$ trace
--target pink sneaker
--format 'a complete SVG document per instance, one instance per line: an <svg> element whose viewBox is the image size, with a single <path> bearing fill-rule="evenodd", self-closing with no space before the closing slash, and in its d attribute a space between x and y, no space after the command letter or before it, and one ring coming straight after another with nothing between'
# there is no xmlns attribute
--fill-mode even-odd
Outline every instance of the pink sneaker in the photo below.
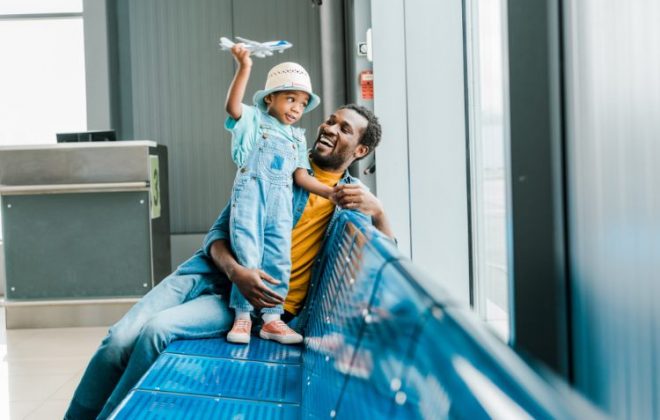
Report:
<svg viewBox="0 0 660 420"><path fill-rule="evenodd" d="M303 337L292 329L285 323L281 320L277 320L264 324L262 327L259 334L261 338L277 341L283 344L297 344L303 342Z"/></svg>
<svg viewBox="0 0 660 420"><path fill-rule="evenodd" d="M227 335L227 341L234 343L248 344L250 340L250 336L251 328L252 323L251 320L235 319L233 326L229 333Z"/></svg>

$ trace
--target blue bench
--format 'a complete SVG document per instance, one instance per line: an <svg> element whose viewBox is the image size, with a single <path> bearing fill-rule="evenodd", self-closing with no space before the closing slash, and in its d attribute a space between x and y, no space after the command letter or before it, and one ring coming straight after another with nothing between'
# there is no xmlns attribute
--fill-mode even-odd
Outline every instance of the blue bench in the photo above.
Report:
<svg viewBox="0 0 660 420"><path fill-rule="evenodd" d="M534 371L512 350L493 336L468 309L454 301L399 253L393 244L352 212L342 212L338 223L331 227L319 261L320 269L312 280L306 306L300 317L305 335L304 346L286 346L254 337L248 346L228 344L224 338L177 341L170 345L113 414L114 419L226 419L439 418L553 418L599 418L600 414L562 384L557 388Z"/></svg>

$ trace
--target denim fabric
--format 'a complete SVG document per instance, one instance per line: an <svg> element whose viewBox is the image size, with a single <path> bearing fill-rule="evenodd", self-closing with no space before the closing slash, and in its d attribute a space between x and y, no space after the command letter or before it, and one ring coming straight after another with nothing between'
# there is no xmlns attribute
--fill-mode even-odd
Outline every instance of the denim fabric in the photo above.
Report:
<svg viewBox="0 0 660 420"><path fill-rule="evenodd" d="M227 279L218 275L181 275L175 272L162 281L141 299L122 319L112 326L91 360L73 397L64 419L82 419L107 418L152 364L167 345L175 339L197 338L219 336L230 328L233 317L226 300L218 293L227 288Z"/></svg>
<svg viewBox="0 0 660 420"><path fill-rule="evenodd" d="M196 252L193 256L178 267L178 271L184 273L216 273L217 269L212 262L210 254L210 249L213 242L220 240L230 241L229 226L231 203L230 201L225 207L207 233L203 241L202 248ZM293 183L293 227L297 224L307 204L309 196L309 192ZM351 176L347 170L338 184L357 184L362 185L358 178ZM337 207L328 226L333 226L341 209ZM369 217L360 213L363 217L367 218ZM313 170L308 171L313 175ZM330 230L326 227L326 232Z"/></svg>
<svg viewBox="0 0 660 420"><path fill-rule="evenodd" d="M253 269L258 268L281 282L277 285L266 283L273 291L283 296L287 296L291 267L290 253L291 249L291 232L293 225L292 191L293 173L296 168L297 143L283 136L280 130L275 129L265 116L261 121L259 139L250 153L245 164L237 173L232 190L230 222L230 244L238 262L245 267ZM253 311L253 307L234 284L231 292L230 307L238 311L246 312ZM283 305L262 309L262 313L283 313Z"/></svg>

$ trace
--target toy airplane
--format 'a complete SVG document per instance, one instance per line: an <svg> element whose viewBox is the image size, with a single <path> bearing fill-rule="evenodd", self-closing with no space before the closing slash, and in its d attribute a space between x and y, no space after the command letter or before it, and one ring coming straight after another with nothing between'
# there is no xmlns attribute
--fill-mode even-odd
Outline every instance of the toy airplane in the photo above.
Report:
<svg viewBox="0 0 660 420"><path fill-rule="evenodd" d="M272 56L274 51L282 53L284 50L293 46L289 41L282 40L263 42L257 42L240 37L236 37L237 41L244 43L247 50L249 50L251 55L261 58L268 56ZM221 37L219 44L222 50L229 50L236 44L225 37Z"/></svg>

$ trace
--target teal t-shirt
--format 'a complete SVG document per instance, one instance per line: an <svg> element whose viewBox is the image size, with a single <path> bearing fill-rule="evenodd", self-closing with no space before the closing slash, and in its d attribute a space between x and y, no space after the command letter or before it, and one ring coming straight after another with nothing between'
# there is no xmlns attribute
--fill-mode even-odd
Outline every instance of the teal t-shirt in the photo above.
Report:
<svg viewBox="0 0 660 420"><path fill-rule="evenodd" d="M232 135L232 143L231 152L233 161L240 167L244 166L251 151L260 136L260 125L262 120L268 121L272 129L276 130L285 138L296 144L297 156L297 167L300 168L310 169L307 153L307 147L303 129L297 128L283 124L275 118L253 106L242 104L242 114L239 120L235 120L229 115L225 122L225 127ZM294 136L294 130L298 131L298 136Z"/></svg>

